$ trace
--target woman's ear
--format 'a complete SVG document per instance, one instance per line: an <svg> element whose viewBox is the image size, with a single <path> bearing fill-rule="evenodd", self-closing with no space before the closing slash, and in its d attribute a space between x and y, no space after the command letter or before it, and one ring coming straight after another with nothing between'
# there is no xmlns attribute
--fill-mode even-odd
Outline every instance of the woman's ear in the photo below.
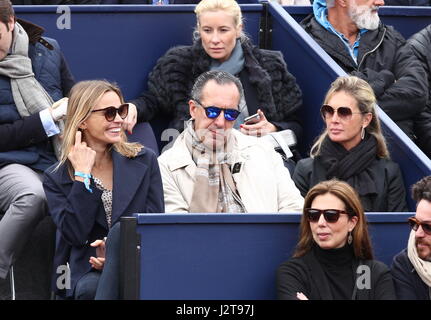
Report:
<svg viewBox="0 0 431 320"><path fill-rule="evenodd" d="M87 127L87 125L85 121L83 122L79 125L78 130L82 131L86 129Z"/></svg>
<svg viewBox="0 0 431 320"><path fill-rule="evenodd" d="M354 227L355 228L358 221L358 217L356 216L354 216L350 218L348 224L349 222L349 231L353 231Z"/></svg>
<svg viewBox="0 0 431 320"><path fill-rule="evenodd" d="M363 126L364 128L368 126L371 122L373 117L372 113L366 113L363 118Z"/></svg>
<svg viewBox="0 0 431 320"><path fill-rule="evenodd" d="M243 25L241 24L239 24L236 29L236 37L238 40L241 36L243 29Z"/></svg>

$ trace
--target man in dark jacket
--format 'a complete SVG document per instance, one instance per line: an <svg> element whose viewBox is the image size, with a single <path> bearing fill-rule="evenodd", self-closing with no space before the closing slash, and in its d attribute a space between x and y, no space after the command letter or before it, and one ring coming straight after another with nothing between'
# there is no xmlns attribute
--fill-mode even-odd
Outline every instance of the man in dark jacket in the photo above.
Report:
<svg viewBox="0 0 431 320"><path fill-rule="evenodd" d="M431 24L415 34L408 40L416 56L419 60L424 68L428 79L429 99L425 109L420 114L416 119L415 117L414 128L418 140L418 144L427 156L431 159Z"/></svg>
<svg viewBox="0 0 431 320"><path fill-rule="evenodd" d="M74 82L56 40L41 37L43 29L30 23L20 20L16 20L10 0L0 0L0 170L0 211L4 215L0 222L0 278L4 279L37 224L45 215L45 196L42 185L42 172L57 161L60 144L58 137L60 130L58 121L66 114L67 104L52 104L67 95Z"/></svg>
<svg viewBox="0 0 431 320"><path fill-rule="evenodd" d="M314 16L310 15L301 22L302 26L327 53L348 73L359 77L367 81L374 90L379 105L388 115L411 139L415 139L412 119L424 109L428 94L426 86L425 72L403 37L393 27L382 24L377 13L379 7L385 4L382 0L327 0L316 0L313 4Z"/></svg>
<svg viewBox="0 0 431 320"><path fill-rule="evenodd" d="M408 242L407 248L394 257L391 270L398 299L409 300L431 300L431 175L422 179L415 184L412 189L412 194L415 201L417 201L416 215L408 220L412 229Z"/></svg>

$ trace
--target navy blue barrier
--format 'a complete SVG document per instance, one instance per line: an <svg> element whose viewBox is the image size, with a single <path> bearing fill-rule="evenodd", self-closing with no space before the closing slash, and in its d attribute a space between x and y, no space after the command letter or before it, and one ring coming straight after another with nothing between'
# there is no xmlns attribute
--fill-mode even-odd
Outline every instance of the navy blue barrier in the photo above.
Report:
<svg viewBox="0 0 431 320"><path fill-rule="evenodd" d="M391 25L403 35L406 39L426 27L431 23L431 7L417 7L411 6L407 7L403 6L384 6L379 9L379 15L383 23L387 25ZM284 6L284 9L298 22L304 19L308 14L312 13L312 6Z"/></svg>
<svg viewBox="0 0 431 320"><path fill-rule="evenodd" d="M299 84L303 91L304 106L301 112L301 118L304 126L305 140L302 146L302 153L308 151L314 140L321 133L324 125L319 113L319 108L331 83L336 77L347 74L332 59L302 28L279 4L270 3L269 11L272 17L273 34L272 39L273 49L282 51L288 64L288 68L296 77ZM400 165L408 195L407 200L411 211L415 209L415 204L409 195L410 186L423 177L431 174L431 161L398 127L379 107L378 113L385 136L387 140L392 159Z"/></svg>
<svg viewBox="0 0 431 320"><path fill-rule="evenodd" d="M137 225L135 229L141 239L140 243L138 276L140 285L138 298L143 299L269 299L276 299L276 270L279 265L290 258L297 243L300 218L299 214L137 214ZM406 247L410 229L406 220L413 213L368 213L367 217L376 259L390 265L393 256ZM135 259L134 252L122 257L124 265L136 265L128 261Z"/></svg>

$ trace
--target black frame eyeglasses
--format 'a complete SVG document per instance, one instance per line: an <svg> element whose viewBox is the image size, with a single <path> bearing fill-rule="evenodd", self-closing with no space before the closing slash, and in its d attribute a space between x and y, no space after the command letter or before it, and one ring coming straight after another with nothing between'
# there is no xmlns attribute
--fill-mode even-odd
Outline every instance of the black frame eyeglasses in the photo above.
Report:
<svg viewBox="0 0 431 320"><path fill-rule="evenodd" d="M408 220L410 227L415 231L417 231L419 227L420 226L421 226L423 231L428 235L431 235L431 224L423 222L421 222L413 216L408 219Z"/></svg>
<svg viewBox="0 0 431 320"><path fill-rule="evenodd" d="M308 221L311 222L318 222L320 218L321 214L323 214L326 221L330 223L334 223L338 221L340 214L346 214L350 216L354 216L355 215L349 213L344 210L334 209L324 209L324 210L312 208L305 208L304 212Z"/></svg>
<svg viewBox="0 0 431 320"><path fill-rule="evenodd" d="M223 111L224 116L225 120L230 121L235 121L238 117L240 113L240 111L235 109L227 109L221 108L214 106L205 106L197 100L193 100L197 103L196 104L203 108L205 111L206 116L210 119L216 119L220 114Z"/></svg>
<svg viewBox="0 0 431 320"><path fill-rule="evenodd" d="M342 120L347 121L351 120L353 114L365 114L368 112L353 112L351 108L346 106L342 106L336 109L331 106L327 104L323 104L320 110L320 111L322 118L325 120L329 119L333 117L334 113L337 113L338 117Z"/></svg>
<svg viewBox="0 0 431 320"><path fill-rule="evenodd" d="M111 106L101 109L93 110L90 112L104 112L105 119L109 122L115 121L114 120L117 114L123 119L127 117L129 109L129 105L130 104L126 103L121 105L117 108L113 106Z"/></svg>

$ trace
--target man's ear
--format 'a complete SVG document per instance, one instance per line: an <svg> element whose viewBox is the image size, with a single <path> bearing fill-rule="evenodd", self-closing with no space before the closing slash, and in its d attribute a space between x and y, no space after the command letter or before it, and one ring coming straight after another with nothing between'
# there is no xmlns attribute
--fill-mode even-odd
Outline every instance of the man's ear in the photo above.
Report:
<svg viewBox="0 0 431 320"><path fill-rule="evenodd" d="M188 105L189 103L189 109L190 115L192 119L195 119L195 117L197 110L198 106L196 104L194 100L189 100Z"/></svg>
<svg viewBox="0 0 431 320"><path fill-rule="evenodd" d="M335 0L335 3L339 6L344 8L348 7L349 3L350 0Z"/></svg>
<svg viewBox="0 0 431 320"><path fill-rule="evenodd" d="M15 24L15 17L11 16L9 19L8 24L7 22L7 26L10 32L12 32L14 30Z"/></svg>

